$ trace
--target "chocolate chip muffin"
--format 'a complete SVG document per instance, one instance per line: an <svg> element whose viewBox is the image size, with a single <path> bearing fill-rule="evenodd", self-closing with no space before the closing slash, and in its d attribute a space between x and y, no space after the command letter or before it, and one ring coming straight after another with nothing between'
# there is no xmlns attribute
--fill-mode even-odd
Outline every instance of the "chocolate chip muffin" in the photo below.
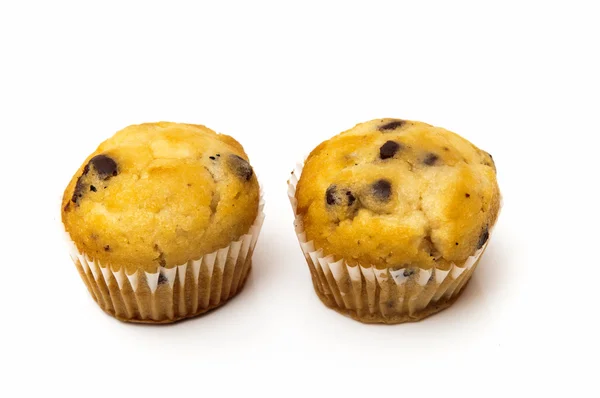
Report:
<svg viewBox="0 0 600 398"><path fill-rule="evenodd" d="M86 159L65 190L62 203L62 220L74 249L73 259L92 296L106 312L124 321L166 323L197 315L223 304L242 288L251 265L251 257L262 220L258 182L242 146L232 137L214 132L204 126L162 122L128 126L103 143Z"/></svg>
<svg viewBox="0 0 600 398"><path fill-rule="evenodd" d="M418 320L446 308L456 299L473 272L486 245L500 209L500 193L496 178L496 168L491 155L452 132L420 122L395 119L379 119L363 123L324 142L311 152L303 168L296 171L290 181L290 195L296 216L296 229L312 275L315 291L326 305L361 321L367 322L398 323Z"/></svg>

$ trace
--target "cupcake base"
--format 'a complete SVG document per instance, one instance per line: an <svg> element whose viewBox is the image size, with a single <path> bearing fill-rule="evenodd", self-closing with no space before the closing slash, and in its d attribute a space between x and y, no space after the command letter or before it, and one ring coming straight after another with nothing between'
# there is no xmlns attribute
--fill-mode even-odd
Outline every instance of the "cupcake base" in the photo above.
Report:
<svg viewBox="0 0 600 398"><path fill-rule="evenodd" d="M123 317L118 315L114 312L110 311L98 302L93 295L92 295L101 308L106 314L111 316L122 322L144 324L169 324L190 319L209 312L225 305L241 292L248 278L251 268L251 264L250 264L247 275L244 279L239 281L239 285L236 291L230 293L228 298L218 303L209 306L205 308L198 309L195 313L188 314L176 317L172 319L161 320L145 319L136 319Z"/></svg>
<svg viewBox="0 0 600 398"><path fill-rule="evenodd" d="M405 314L394 314L384 317L380 314L376 314L366 313L362 311L358 312L355 310L343 308L337 306L334 299L325 295L315 287L315 291L320 300L329 308L341 314L366 324L397 324L409 322L417 322L441 311L451 306L461 295L464 287L453 296L430 304L419 312L411 315ZM465 287L468 283L467 280Z"/></svg>
<svg viewBox="0 0 600 398"><path fill-rule="evenodd" d="M342 260L335 262L331 256L323 257L320 251L310 251L305 255L311 274L314 289L321 301L330 308L361 322L393 324L418 321L445 309L455 302L470 279L486 247L485 245L462 268L455 265L449 270L409 268L397 269L378 269L373 267L351 266Z"/></svg>
<svg viewBox="0 0 600 398"><path fill-rule="evenodd" d="M125 275L122 269L116 272L101 266L81 255L74 258L75 264L92 297L104 312L124 322L155 324L171 323L200 315L223 305L241 291L244 286L252 265L251 252L242 258L229 250L215 255L208 255L199 260L169 269L161 268L158 273L150 274L140 271L131 275Z"/></svg>

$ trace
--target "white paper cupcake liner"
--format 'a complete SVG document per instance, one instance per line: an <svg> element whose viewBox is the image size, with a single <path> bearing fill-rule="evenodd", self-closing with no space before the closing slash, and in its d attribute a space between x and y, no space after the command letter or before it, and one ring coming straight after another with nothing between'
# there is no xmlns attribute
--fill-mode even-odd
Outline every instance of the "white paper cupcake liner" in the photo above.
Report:
<svg viewBox="0 0 600 398"><path fill-rule="evenodd" d="M316 293L327 306L363 322L384 323L398 323L418 320L449 306L458 296L470 278L487 246L489 240L460 266L453 263L450 268L445 270L436 268L429 269L407 268L379 269L369 264L349 265L346 261L324 253L323 249L315 247L314 242L307 240L301 217L297 214L296 187L303 169L303 163L298 163L288 182L288 195L294 212L296 235L308 264Z"/></svg>
<svg viewBox="0 0 600 398"><path fill-rule="evenodd" d="M126 274L124 266L106 266L78 250L66 231L65 233L71 252L71 257L91 295L103 310L121 320L144 323L168 323L201 314L221 305L239 292L244 284L251 267L253 253L264 219L264 201L261 189L258 215L247 233L229 245L192 261L172 267L160 267L157 273L150 273L140 270L132 274Z"/></svg>

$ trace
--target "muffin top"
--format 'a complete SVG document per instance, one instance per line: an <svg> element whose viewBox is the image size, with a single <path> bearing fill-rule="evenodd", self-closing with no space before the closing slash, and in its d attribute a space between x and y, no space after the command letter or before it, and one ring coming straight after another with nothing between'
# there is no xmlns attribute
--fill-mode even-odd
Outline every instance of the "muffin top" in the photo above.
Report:
<svg viewBox="0 0 600 398"><path fill-rule="evenodd" d="M374 265L378 268L411 267L449 269L452 262L460 266L487 241L490 229L496 221L500 205L500 193L496 178L496 170L492 157L455 133L420 122L395 119L379 119L360 124L322 143L307 158L296 190L297 212L303 223L307 240L314 240L315 247L324 250L325 254L345 259L348 264Z"/></svg>
<svg viewBox="0 0 600 398"><path fill-rule="evenodd" d="M148 272L156 272L159 266L172 267L200 257L226 246L248 232L258 213L259 185L242 147L234 138L213 131L201 125L162 122L128 126L101 144L86 160L74 176L64 193L62 204L62 222L79 251L117 270L123 265L129 274L141 268Z"/></svg>

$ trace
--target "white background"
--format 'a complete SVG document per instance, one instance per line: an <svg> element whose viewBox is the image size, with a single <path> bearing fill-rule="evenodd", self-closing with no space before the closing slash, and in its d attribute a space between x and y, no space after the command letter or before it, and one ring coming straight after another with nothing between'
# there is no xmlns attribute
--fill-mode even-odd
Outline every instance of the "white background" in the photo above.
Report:
<svg viewBox="0 0 600 398"><path fill-rule="evenodd" d="M0 2L0 200L2 248L0 391L2 397L51 394L87 396L214 396L252 394L263 396L482 396L553 393L598 397L599 314L598 203L598 147L600 99L599 24L594 2L454 2L359 2L228 2L193 5L109 2ZM453 130L494 155L505 204L488 250L462 298L449 309L420 323L391 326L363 325L325 308L314 294L305 263L294 234L285 183L295 163L320 142L362 121L385 117L419 120ZM162 120L199 123L236 137L245 147L266 191L266 220L255 254L253 272L244 291L228 305L203 317L171 326L153 327L124 324L104 314L91 299L68 256L60 234L58 206L62 191L81 162L100 142L128 124Z"/></svg>

